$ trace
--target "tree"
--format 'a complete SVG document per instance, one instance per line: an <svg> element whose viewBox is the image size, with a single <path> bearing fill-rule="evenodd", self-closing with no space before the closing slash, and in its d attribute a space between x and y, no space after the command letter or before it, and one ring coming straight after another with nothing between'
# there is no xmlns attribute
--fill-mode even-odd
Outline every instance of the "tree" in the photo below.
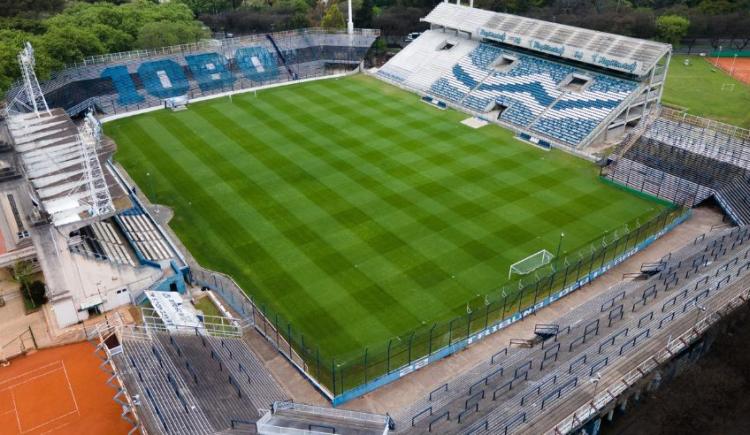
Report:
<svg viewBox="0 0 750 435"><path fill-rule="evenodd" d="M29 291L30 297L35 306L40 306L47 303L48 299L46 296L46 287L44 283L40 281L33 281L29 287Z"/></svg>
<svg viewBox="0 0 750 435"><path fill-rule="evenodd" d="M211 13L215 14L230 9L234 9L234 5L229 0L178 0L178 2L187 5L193 12L196 15Z"/></svg>
<svg viewBox="0 0 750 435"><path fill-rule="evenodd" d="M658 18L656 22L657 33L662 41L672 44L673 46L677 46L682 38L687 34L691 22L687 18L677 15L663 15Z"/></svg>
<svg viewBox="0 0 750 435"><path fill-rule="evenodd" d="M206 31L196 24L180 22L153 22L143 26L140 31L136 43L137 47L144 49L195 42L203 38L208 37Z"/></svg>
<svg viewBox="0 0 750 435"><path fill-rule="evenodd" d="M362 6L358 9L355 15L354 20L355 26L359 28L368 28L372 27L373 11L374 5L372 0L363 0Z"/></svg>
<svg viewBox="0 0 750 435"><path fill-rule="evenodd" d="M0 16L6 16L8 17L22 15L29 17L34 17L42 14L60 10L64 6L65 2L64 0L0 0Z"/></svg>
<svg viewBox="0 0 750 435"><path fill-rule="evenodd" d="M71 63L78 62L89 56L94 55L101 54L105 52L104 46L90 28L83 28L70 25L53 28L41 37L36 48L36 52L43 52L47 54L51 60L53 69L60 69Z"/></svg>
<svg viewBox="0 0 750 435"><path fill-rule="evenodd" d="M17 282L20 286L22 291L27 297L33 301L29 290L29 285L34 272L33 271L33 264L29 261L25 260L21 260L16 262L11 271L13 281Z"/></svg>
<svg viewBox="0 0 750 435"><path fill-rule="evenodd" d="M321 23L321 26L326 29L341 29L345 27L345 22L344 17L337 4L334 3L327 9Z"/></svg>

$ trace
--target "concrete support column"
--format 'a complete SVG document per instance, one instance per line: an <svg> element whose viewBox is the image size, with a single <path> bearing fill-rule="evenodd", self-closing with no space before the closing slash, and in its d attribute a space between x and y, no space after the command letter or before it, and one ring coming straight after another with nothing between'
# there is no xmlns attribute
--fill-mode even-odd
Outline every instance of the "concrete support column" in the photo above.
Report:
<svg viewBox="0 0 750 435"><path fill-rule="evenodd" d="M349 35L353 34L354 25L353 23L352 4L352 0L348 0L348 17L347 30Z"/></svg>

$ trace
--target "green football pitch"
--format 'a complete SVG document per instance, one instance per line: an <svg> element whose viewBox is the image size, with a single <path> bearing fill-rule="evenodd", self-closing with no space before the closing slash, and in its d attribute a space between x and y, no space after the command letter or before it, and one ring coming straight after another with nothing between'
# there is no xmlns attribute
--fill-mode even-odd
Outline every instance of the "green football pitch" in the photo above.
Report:
<svg viewBox="0 0 750 435"><path fill-rule="evenodd" d="M418 326L463 313L468 300L495 292L508 278L509 265L542 249L555 253L563 231L562 254L585 248L604 234L634 226L659 213L665 205L600 182L597 168L591 163L557 150L545 151L516 140L509 131L492 125L473 130L459 122L467 116L455 111L442 111L420 102L416 96L362 75L287 86L193 104L183 112L157 111L107 123L104 131L119 143L116 157L152 201L171 206L176 213L170 225L203 266L230 274L253 297L288 319L296 330L330 356L348 354L404 334Z"/></svg>
<svg viewBox="0 0 750 435"><path fill-rule="evenodd" d="M750 128L750 86L733 78L700 56L691 56L676 55L672 58L669 68L663 96L663 102L683 109L694 115L712 118L716 120L746 128ZM689 59L689 64L685 65L685 59Z"/></svg>

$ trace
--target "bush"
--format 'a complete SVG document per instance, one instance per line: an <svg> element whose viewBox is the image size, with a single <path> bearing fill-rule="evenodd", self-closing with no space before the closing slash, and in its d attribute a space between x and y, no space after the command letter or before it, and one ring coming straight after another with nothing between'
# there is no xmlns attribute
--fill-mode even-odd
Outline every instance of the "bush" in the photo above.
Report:
<svg viewBox="0 0 750 435"><path fill-rule="evenodd" d="M29 292L31 299L36 306L40 306L46 303L48 300L45 294L46 292L46 287L44 283L40 281L33 281L29 286Z"/></svg>

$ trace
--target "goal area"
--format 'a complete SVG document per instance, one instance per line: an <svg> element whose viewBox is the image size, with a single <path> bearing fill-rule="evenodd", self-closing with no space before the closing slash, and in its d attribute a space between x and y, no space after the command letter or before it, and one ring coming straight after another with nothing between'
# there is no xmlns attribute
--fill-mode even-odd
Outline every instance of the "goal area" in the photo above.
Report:
<svg viewBox="0 0 750 435"><path fill-rule="evenodd" d="M555 256L545 249L543 249L511 265L509 271L508 279L510 279L513 274L526 275L550 263Z"/></svg>

